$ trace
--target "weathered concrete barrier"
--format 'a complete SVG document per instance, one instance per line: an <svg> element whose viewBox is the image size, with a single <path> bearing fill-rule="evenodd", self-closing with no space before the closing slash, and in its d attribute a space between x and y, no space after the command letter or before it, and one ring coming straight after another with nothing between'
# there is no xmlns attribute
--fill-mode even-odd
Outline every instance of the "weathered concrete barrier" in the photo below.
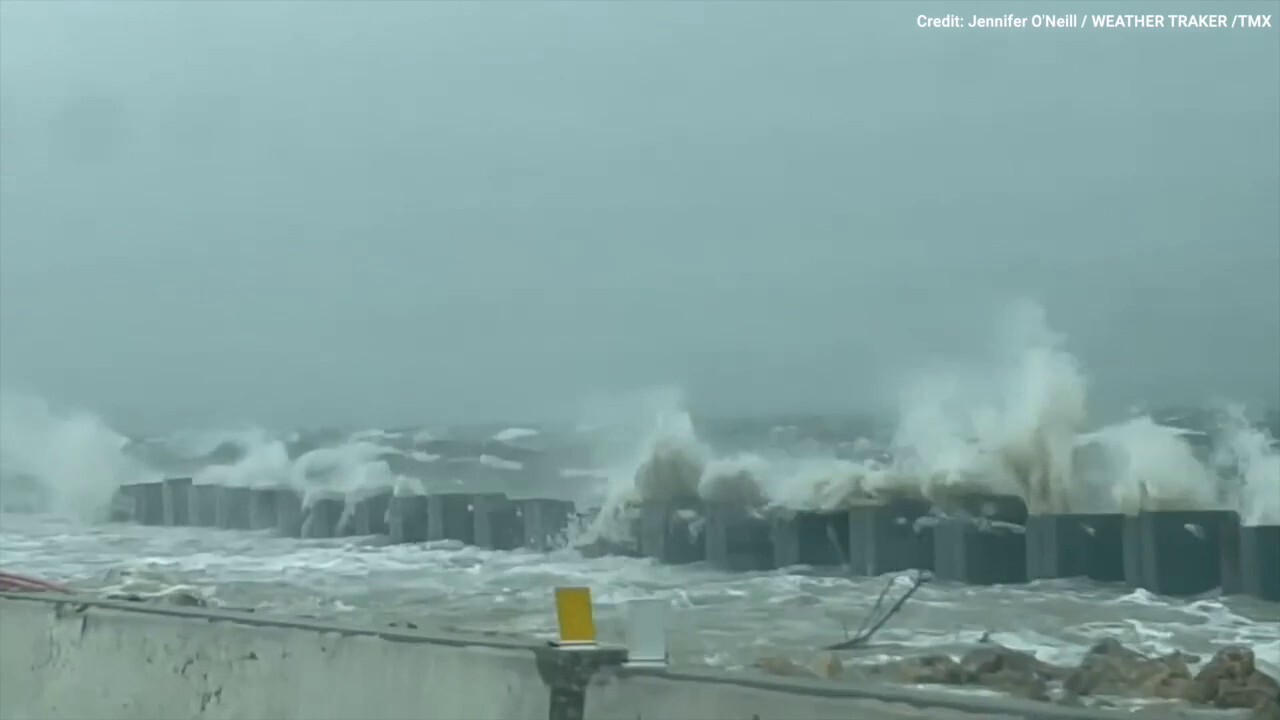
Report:
<svg viewBox="0 0 1280 720"><path fill-rule="evenodd" d="M848 560L850 520L848 511L838 512L779 511L771 519L771 534L775 555L774 565L780 568L801 565L834 567L844 565Z"/></svg>
<svg viewBox="0 0 1280 720"><path fill-rule="evenodd" d="M738 505L719 503L708 503L705 507L705 554L708 563L715 567L735 571L756 571L773 569L775 560L769 520L747 508Z"/></svg>
<svg viewBox="0 0 1280 720"><path fill-rule="evenodd" d="M324 539L336 537L338 533L338 526L345 509L345 499L341 496L329 495L315 497L306 509L305 516L301 530L302 537L310 539Z"/></svg>
<svg viewBox="0 0 1280 720"><path fill-rule="evenodd" d="M883 503L864 504L853 507L849 512L849 570L853 575L873 576L905 570L934 570L935 554L933 528L918 526L917 521L930 512L928 501L902 498Z"/></svg>
<svg viewBox="0 0 1280 720"><path fill-rule="evenodd" d="M253 614L100 601L74 596L0 594L0 718L17 720L109 718L136 720L208 719L335 720L370 717L397 719L575 720L581 718L586 681L601 663L618 664L626 654L619 649L561 650L529 642L352 627L257 617Z"/></svg>
<svg viewBox="0 0 1280 720"><path fill-rule="evenodd" d="M787 718L885 720L1132 720L1136 715L995 697L979 697L865 682L827 682L688 669L628 667L623 649L597 646L568 649L522 640L311 622L249 613L98 600L84 596L0 593L0 720L82 720L86 718L127 718L131 720L345 720L370 717L391 720L538 720L783 720ZM1158 718L1238 718L1242 715L1161 708Z"/></svg>
<svg viewBox="0 0 1280 720"><path fill-rule="evenodd" d="M1084 577L1103 582L1120 582L1124 580L1123 550L1124 518L1123 514L1047 514L1029 516L1026 527L1026 573L1029 580L1077 577Z"/></svg>
<svg viewBox="0 0 1280 720"><path fill-rule="evenodd" d="M180 527L192 524L190 520L190 496L193 485L193 478L168 478L163 481L162 498L164 524L168 526Z"/></svg>
<svg viewBox="0 0 1280 720"><path fill-rule="evenodd" d="M1240 562L1242 579L1241 583L1243 592L1265 600L1280 602L1280 525L1243 526L1240 531Z"/></svg>
<svg viewBox="0 0 1280 720"><path fill-rule="evenodd" d="M291 489L287 488L275 488L276 532L283 537L296 538L301 537L304 520L303 500L301 496Z"/></svg>
<svg viewBox="0 0 1280 720"><path fill-rule="evenodd" d="M132 500L132 517L135 522L144 525L160 526L164 524L164 507L163 503L164 487L163 482L153 482L125 486L122 490L125 496Z"/></svg>
<svg viewBox="0 0 1280 720"><path fill-rule="evenodd" d="M427 528L429 519L428 500L424 495L395 495L391 498L388 513L390 539L394 543L413 543L427 541Z"/></svg>
<svg viewBox="0 0 1280 720"><path fill-rule="evenodd" d="M1023 526L984 525L983 519L957 518L946 518L933 529L934 549L934 575L939 579L974 585L988 585L1022 583L1027 581L1026 539Z"/></svg>
<svg viewBox="0 0 1280 720"><path fill-rule="evenodd" d="M932 570L936 578L971 584L1019 583L1042 578L1085 577L1104 582L1119 582L1167 595L1192 595L1220 588L1224 594L1245 594L1280 602L1280 526L1241 527L1239 515L1229 511L1145 511L1134 516L1115 514L1028 515L1026 504L1017 497L960 493L932 500L897 498L860 504L839 511L772 511L761 515L745 507L693 500L679 502L647 501L635 507L631 540L601 539L576 547L584 556L617 555L654 558L668 565L706 561L727 570L750 571L801 565L844 567L853 575L876 575L910 569ZM345 535L388 535L394 544L448 539L496 550L548 550L560 545L575 517L573 502L545 499L514 500L501 493L449 493L426 496L393 496L389 489L353 498L333 493L318 495L304 513L299 496L288 488L256 489L191 484L189 477L123 486L113 499L112 518L153 525L215 526L231 529L274 529L285 537L329 538Z"/></svg>
<svg viewBox="0 0 1280 720"><path fill-rule="evenodd" d="M248 517L248 528L254 530L277 529L279 524L277 505L280 491L276 488L253 488L250 493Z"/></svg>
<svg viewBox="0 0 1280 720"><path fill-rule="evenodd" d="M1198 594L1220 587L1223 578L1222 547L1223 538L1238 522L1234 514L1227 511L1146 511L1125 518L1124 533L1124 574L1127 585L1164 595L1181 596ZM1237 542L1233 536L1228 542Z"/></svg>
<svg viewBox="0 0 1280 720"><path fill-rule="evenodd" d="M250 509L252 498L252 489L248 487L232 486L225 486L218 489L216 507L216 524L218 528L244 530L250 528Z"/></svg>
<svg viewBox="0 0 1280 720"><path fill-rule="evenodd" d="M221 486L209 484L193 486L188 494L189 502L188 518L193 525L199 527L217 527L217 515L218 497L221 491Z"/></svg>
<svg viewBox="0 0 1280 720"><path fill-rule="evenodd" d="M561 546L567 541L566 532L575 516L575 506L573 502L564 500L535 498L521 501L521 512L523 520L524 538L524 547L535 550L548 551Z"/></svg>
<svg viewBox="0 0 1280 720"><path fill-rule="evenodd" d="M1027 582L1027 558L1026 525L1028 518L1027 506L1023 500L1014 496L962 493L935 498L936 507L944 515L933 528L934 554L934 574L938 579L955 581L975 585L1010 584Z"/></svg>
<svg viewBox="0 0 1280 720"><path fill-rule="evenodd" d="M705 560L705 543L698 527L695 523L700 509L696 503L685 503L661 501L646 501L641 504L638 540L638 549L642 556L656 559L665 564L684 564Z"/></svg>
<svg viewBox="0 0 1280 720"><path fill-rule="evenodd" d="M1237 515L1229 514L1220 527L1219 548L1220 578L1222 593L1226 595L1250 595L1263 599L1280 602L1280 525L1242 526Z"/></svg>
<svg viewBox="0 0 1280 720"><path fill-rule="evenodd" d="M427 504L428 515L427 526L427 539L432 541L443 540L456 540L469 545L475 545L475 502L477 498L506 498L503 493L468 494L464 493L429 494Z"/></svg>
<svg viewBox="0 0 1280 720"><path fill-rule="evenodd" d="M364 536L373 535L389 535L389 527L387 516L392 493L388 488L364 495L357 500L352 514L353 534Z"/></svg>
<svg viewBox="0 0 1280 720"><path fill-rule="evenodd" d="M481 495L474 498L473 503L474 542L477 547L494 550L516 550L524 545L524 519L521 507L518 503L504 496Z"/></svg>

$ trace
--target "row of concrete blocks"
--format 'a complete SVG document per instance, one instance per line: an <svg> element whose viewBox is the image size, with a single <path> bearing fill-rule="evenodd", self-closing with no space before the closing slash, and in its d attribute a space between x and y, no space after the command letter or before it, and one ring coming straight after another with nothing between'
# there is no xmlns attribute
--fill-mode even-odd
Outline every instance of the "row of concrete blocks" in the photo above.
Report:
<svg viewBox="0 0 1280 720"><path fill-rule="evenodd" d="M453 540L497 550L531 549L548 550L564 543L564 536L575 515L573 502L550 499L513 500L500 493L477 494L453 493L424 496L397 496L386 490L354 499L348 512L348 499L339 495L316 497L304 508L302 497L290 488L260 488L195 485L190 478L173 478L158 482L122 486L113 507L114 519L134 521L144 525L207 527L246 530L273 530L285 537L317 539L351 536L386 535L395 543Z"/></svg>
<svg viewBox="0 0 1280 720"><path fill-rule="evenodd" d="M937 516L929 503L917 500L901 500L827 513L801 512L784 518L765 517L730 506L705 506L699 509L705 524L700 533L690 533L688 508L670 507L649 509L641 515L639 538L641 554L673 562L705 560L720 567L738 570L763 570L792 565L845 566L855 575L871 576L911 569L930 570L935 578L975 585L1010 584L1045 579L1083 577L1172 596L1196 595L1220 587L1224 593L1280 601L1280 526L1242 526L1237 513L1226 511L1163 511L1134 514L1065 514L1029 515L1018 498L973 498L964 501L973 512Z"/></svg>
<svg viewBox="0 0 1280 720"><path fill-rule="evenodd" d="M851 574L869 576L911 569L931 570L936 578L976 585L1019 583L1040 579L1085 577L1168 595L1191 595L1218 589L1280 602L1280 526L1241 527L1237 514L1225 511L1145 512L1137 515L1105 514L1028 515L1024 504L1015 498L968 496L949 508L954 514L940 516L927 501L899 500L833 512L755 513L737 506L720 504L649 502L640 505L630 543L597 542L584 552L650 557L668 564L701 562L734 571L755 571L800 565L847 568ZM572 502L549 499L512 500L501 494L442 494L426 496L393 496L388 491L356 499L349 513L342 497L322 497L304 510L300 496L288 489L196 486L187 478L121 488L126 514L142 524L276 530L287 537L324 538L348 535L388 535L396 544L450 539L495 550L550 549L564 544L564 534L576 516Z"/></svg>

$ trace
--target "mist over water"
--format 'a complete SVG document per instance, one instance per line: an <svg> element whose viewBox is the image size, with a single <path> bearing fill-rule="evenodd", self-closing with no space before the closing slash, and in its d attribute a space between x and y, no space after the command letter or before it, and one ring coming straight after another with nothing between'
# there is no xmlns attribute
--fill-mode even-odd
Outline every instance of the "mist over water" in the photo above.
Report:
<svg viewBox="0 0 1280 720"><path fill-rule="evenodd" d="M1141 508L1238 508L1246 524L1280 524L1280 461L1271 431L1249 421L1242 406L1221 406L1209 427L1188 427L1187 419L1164 423L1142 412L1112 425L1090 423L1087 375L1038 304L1018 303L997 321L989 352L978 359L944 363L920 372L902 389L899 411L888 433L868 423L846 429L842 437L815 440L801 427L773 426L752 430L693 417L678 390L667 388L595 404L576 428L452 428L272 433L255 427L207 432L178 431L159 437L127 438L87 411L57 409L39 398L6 392L0 405L0 487L6 508L53 511L87 520L101 519L117 486L188 474L199 484L295 487L309 499L319 492L349 494L381 489L418 493L447 490L502 491L515 496L555 496L602 507L594 531L607 534L627 532L618 519L640 499L703 499L799 509L833 509L865 496L905 494L935 499L967 490L1020 496L1033 512L1135 512Z"/></svg>
<svg viewBox="0 0 1280 720"><path fill-rule="evenodd" d="M0 391L0 480L0 503L25 509L47 510L86 519L96 519L104 513L115 489L122 484L162 479L162 471L127 452L128 440L92 414L79 410L64 411L53 408L39 398Z"/></svg>

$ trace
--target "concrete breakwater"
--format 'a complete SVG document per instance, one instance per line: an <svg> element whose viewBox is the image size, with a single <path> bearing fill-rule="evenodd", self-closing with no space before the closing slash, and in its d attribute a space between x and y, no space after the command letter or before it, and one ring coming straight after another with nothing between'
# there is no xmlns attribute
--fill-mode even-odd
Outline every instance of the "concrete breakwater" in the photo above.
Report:
<svg viewBox="0 0 1280 720"><path fill-rule="evenodd" d="M1233 510L1145 511L1135 515L1093 514L1030 515L1021 499L967 494L938 504L909 498L870 500L833 512L768 512L724 503L647 501L629 509L629 538L618 540L595 539L580 546L584 553L607 553L651 557L668 564L703 562L732 571L764 570L795 565L845 567L852 575L869 576L914 569L931 571L938 580L978 585L1021 583L1039 579L1085 577L1172 596L1194 595L1220 588L1226 594L1245 594L1280 603L1280 526L1244 526ZM307 505L292 489L195 485L186 477L159 482L124 486L117 497L116 517L150 525L187 525L274 531L287 537L325 538L348 535L385 535L394 543L452 540L493 550L547 550L570 541L572 527L588 521L569 501L543 498L512 499L501 493L453 493L424 496L393 495L390 491L353 496L316 496Z"/></svg>
<svg viewBox="0 0 1280 720"><path fill-rule="evenodd" d="M1104 720L1136 716L1132 713L1050 705L1013 699L970 696L869 683L832 685L796 679L759 678L708 671L684 671L661 667L630 667L626 649L597 646L570 649L512 639L389 628L359 627L264 616L248 612L171 607L65 595L0 593L0 719L31 720L226 718L288 720L345 720L352 717L500 720L712 720L856 717L865 720L1014 720ZM1245 713L1162 708L1152 718L1238 718Z"/></svg>

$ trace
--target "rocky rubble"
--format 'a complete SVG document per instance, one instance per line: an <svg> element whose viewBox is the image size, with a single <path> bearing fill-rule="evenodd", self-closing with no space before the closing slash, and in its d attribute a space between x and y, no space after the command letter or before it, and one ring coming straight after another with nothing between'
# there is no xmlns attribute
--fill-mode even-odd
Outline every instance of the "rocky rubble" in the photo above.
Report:
<svg viewBox="0 0 1280 720"><path fill-rule="evenodd" d="M1189 702L1221 708L1253 708L1257 720L1280 720L1280 682L1257 669L1253 652L1245 647L1229 647L1219 651L1186 688L1182 697Z"/></svg>
<svg viewBox="0 0 1280 720"><path fill-rule="evenodd" d="M918 685L941 685L992 690L1021 698L1066 704L1113 705L1122 700L1189 704L1222 709L1251 709L1255 720L1280 720L1280 683L1256 667L1253 651L1241 646L1225 647L1194 673L1192 669L1201 658L1177 652L1164 656L1148 657L1109 638L1094 645L1076 667L1057 666L1037 659L1031 654L984 641L958 659L945 655L924 655L871 665L846 664L835 654L825 655L813 667L780 657L761 658L754 667L773 675L838 679L873 680Z"/></svg>

